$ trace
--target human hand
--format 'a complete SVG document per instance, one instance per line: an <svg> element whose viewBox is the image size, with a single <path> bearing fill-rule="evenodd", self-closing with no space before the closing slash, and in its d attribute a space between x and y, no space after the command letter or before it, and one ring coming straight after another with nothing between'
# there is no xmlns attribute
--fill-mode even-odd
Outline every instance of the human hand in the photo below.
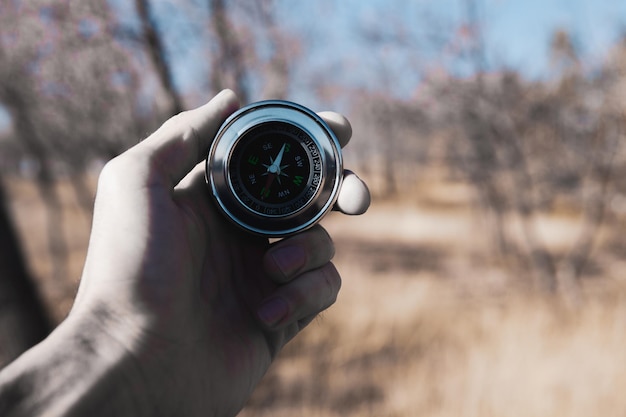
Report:
<svg viewBox="0 0 626 417"><path fill-rule="evenodd" d="M241 408L279 350L319 313L335 301L341 283L340 276L330 261L334 253L332 240L321 226L271 244L266 239L246 234L225 221L213 205L206 186L201 162L220 125L239 106L233 92L224 91L203 107L176 115L148 138L107 164L100 177L88 254L78 294L67 322L80 322L82 330L91 324L106 334L131 356L136 375L128 377L135 382L135 400L156 413L167 415L235 415ZM346 214L360 214L368 208L370 198L366 186L352 173L347 171L336 207ZM344 147L352 134L346 119L335 113L321 113Z"/></svg>

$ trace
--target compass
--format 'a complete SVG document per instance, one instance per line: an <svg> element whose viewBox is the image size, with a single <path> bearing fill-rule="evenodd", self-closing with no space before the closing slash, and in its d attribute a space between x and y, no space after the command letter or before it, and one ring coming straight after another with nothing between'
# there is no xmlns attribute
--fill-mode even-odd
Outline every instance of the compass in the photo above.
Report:
<svg viewBox="0 0 626 417"><path fill-rule="evenodd" d="M343 173L340 145L333 132L317 114L299 104L280 100L271 100L254 103L242 108L227 119L219 130L206 158L206 180L215 201L221 212L238 226L252 233L269 237L284 237L309 228L319 222L335 203L341 184Z"/></svg>

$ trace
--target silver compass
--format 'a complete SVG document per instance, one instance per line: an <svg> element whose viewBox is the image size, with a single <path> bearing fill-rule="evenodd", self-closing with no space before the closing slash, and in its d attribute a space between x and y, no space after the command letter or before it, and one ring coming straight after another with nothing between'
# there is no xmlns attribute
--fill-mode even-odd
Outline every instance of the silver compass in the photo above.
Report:
<svg viewBox="0 0 626 417"><path fill-rule="evenodd" d="M206 158L206 180L216 203L225 216L240 227L252 233L269 237L283 237L308 229L321 220L332 208L337 198L343 177L343 171L340 145L333 132L317 114L298 104L280 100L270 100L254 103L242 108L229 117L220 128Z"/></svg>

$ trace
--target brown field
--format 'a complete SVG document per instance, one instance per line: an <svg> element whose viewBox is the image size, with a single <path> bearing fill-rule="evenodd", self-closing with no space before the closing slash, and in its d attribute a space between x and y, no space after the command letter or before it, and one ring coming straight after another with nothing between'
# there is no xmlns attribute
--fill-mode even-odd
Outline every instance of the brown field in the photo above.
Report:
<svg viewBox="0 0 626 417"><path fill-rule="evenodd" d="M598 272L584 282L581 296L574 301L531 291L525 273L513 274L491 252L484 226L470 204L471 192L460 184L439 183L423 188L411 202L376 202L364 217L347 218L333 213L324 223L335 239L337 248L336 264L344 279L339 302L288 345L240 416L326 416L511 416L624 416L626 412L626 286L621 271L624 265L618 256L598 263ZM61 319L71 304L71 294L80 274L89 225L66 188L66 230L70 253L70 282L52 282L47 278L51 268L44 240L45 221L35 189L27 182L14 180L9 183L14 210L33 269L57 319ZM574 238L575 219L570 216L543 219L541 229L551 247L565 246Z"/></svg>

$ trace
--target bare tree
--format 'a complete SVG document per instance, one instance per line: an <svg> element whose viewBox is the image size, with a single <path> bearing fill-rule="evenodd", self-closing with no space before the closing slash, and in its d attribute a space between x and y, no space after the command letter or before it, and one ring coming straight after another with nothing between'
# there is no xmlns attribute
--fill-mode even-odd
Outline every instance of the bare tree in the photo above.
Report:
<svg viewBox="0 0 626 417"><path fill-rule="evenodd" d="M21 353L40 341L52 330L52 324L36 284L28 269L17 233L13 227L7 205L6 195L0 180L0 368L9 363Z"/></svg>
<svg viewBox="0 0 626 417"><path fill-rule="evenodd" d="M297 55L295 52L297 40L292 39L290 35L285 33L277 22L275 16L276 6L274 0L263 0L254 3L256 7L256 14L260 29L264 33L271 50L272 51L267 63L262 70L265 81L264 90L262 94L264 97L276 99L286 99L288 95L290 83L291 61L295 59Z"/></svg>
<svg viewBox="0 0 626 417"><path fill-rule="evenodd" d="M233 88L244 103L250 101L250 88L248 82L248 70L246 58L246 49L240 39L234 24L228 12L227 6L225 0L208 0L211 17L211 27L215 34L216 49L211 70L211 82L213 91L219 91L225 88Z"/></svg>
<svg viewBox="0 0 626 417"><path fill-rule="evenodd" d="M91 212L93 192L85 183L85 174L92 158L107 158L118 153L126 147L134 134L129 134L140 119L135 116L136 85L126 52L112 41L109 33L110 15L106 4L94 0L82 2L73 5L34 0L27 3L4 3L0 15L0 102L11 116L13 138L22 156L37 161L36 184L47 211L46 236L53 265L52 281L66 292L73 290L67 264L68 248L65 239L66 224L57 183L60 177L66 178L74 190L88 220ZM22 323L25 330L32 324Z"/></svg>
<svg viewBox="0 0 626 417"><path fill-rule="evenodd" d="M622 130L619 114L596 105L609 90L601 89L582 74L570 43L564 40L564 33L557 33L553 45L564 46L565 51L555 50L555 54L564 54L564 58L558 59L560 71L553 84L525 82L513 73L497 73L457 82L450 96L441 98L450 102L447 122L453 121L457 127L454 159L478 192L482 206L496 217L493 228L500 252L520 257L536 278L538 287L552 292L558 289L574 294L604 219L616 162L614 156L620 154ZM538 218L566 200L580 212L579 234L566 253L557 253L546 244L538 227ZM521 226L523 246L516 244L507 227L516 218Z"/></svg>
<svg viewBox="0 0 626 417"><path fill-rule="evenodd" d="M180 92L175 88L171 65L169 63L162 38L154 18L151 14L150 0L135 0L135 4L141 24L141 41L144 47L147 51L158 77L160 83L163 88L170 103L168 109L166 110L167 114L172 115L179 113L184 109Z"/></svg>
<svg viewBox="0 0 626 417"><path fill-rule="evenodd" d="M360 144L361 164L371 170L373 178L380 179L383 195L397 196L399 178L410 178L408 167L418 167L431 142L448 141L448 162L451 171L461 174L473 187L481 210L486 216L494 253L504 259L517 275L532 278L536 288L550 292L560 291L575 297L605 221L609 203L621 185L623 143L624 123L621 105L609 106L623 82L623 64L606 65L593 76L583 71L576 46L567 33L557 31L551 44L555 75L547 82L528 81L513 70L490 70L482 33L481 9L479 1L467 0L466 5L467 18L458 33L463 39L454 42L456 53L473 75L463 78L448 74L432 78L424 77L417 99L404 101L384 94L366 93L356 94L354 115L366 129ZM555 215L565 205L578 214L577 234L566 250L550 247L541 227L542 218ZM391 35L381 38L375 28L368 31L372 43L385 39L397 43L401 40ZM385 78L385 70L382 66L378 76Z"/></svg>

